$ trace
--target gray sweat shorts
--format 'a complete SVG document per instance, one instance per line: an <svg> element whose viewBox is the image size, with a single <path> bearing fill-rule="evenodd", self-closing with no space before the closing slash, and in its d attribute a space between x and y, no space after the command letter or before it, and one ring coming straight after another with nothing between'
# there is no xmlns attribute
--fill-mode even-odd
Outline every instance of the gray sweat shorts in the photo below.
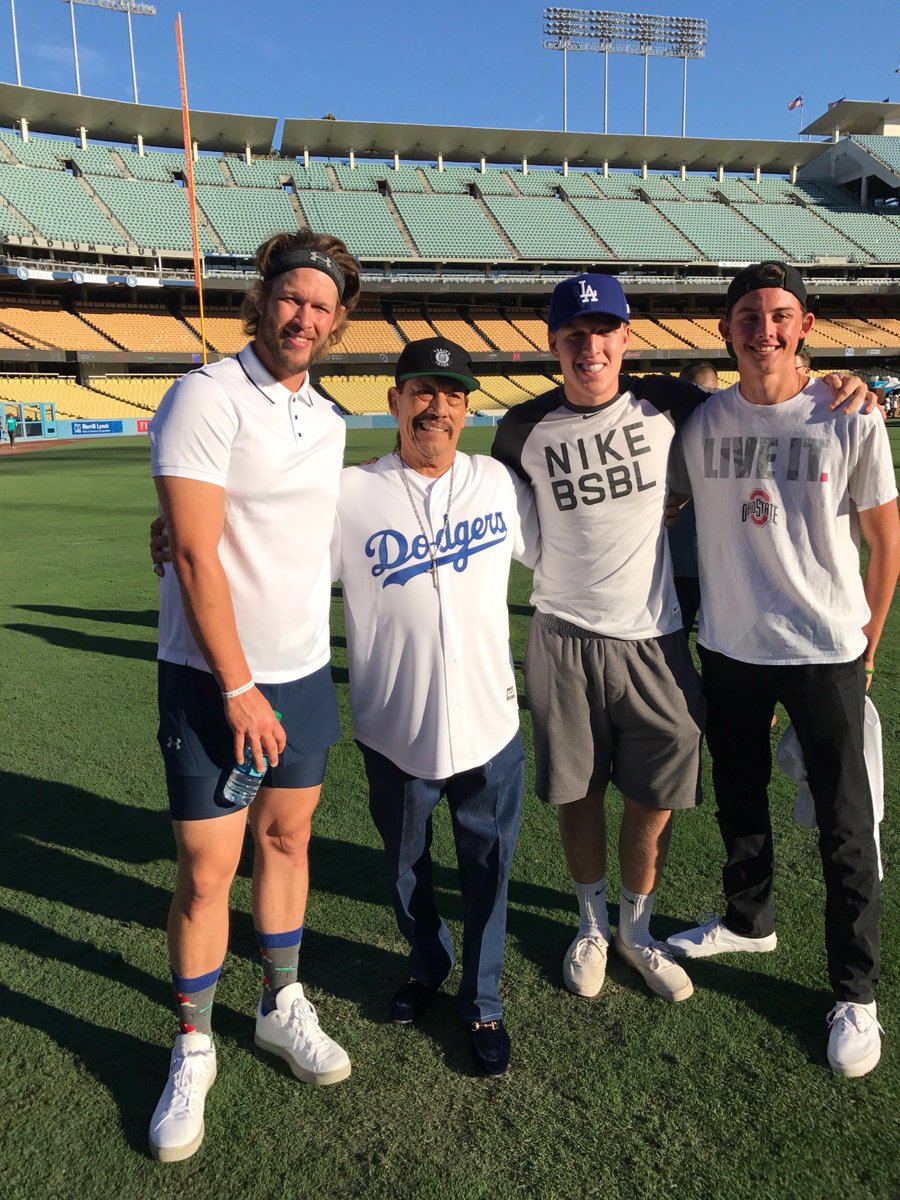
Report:
<svg viewBox="0 0 900 1200"><path fill-rule="evenodd" d="M610 779L629 800L660 809L689 808L700 802L700 749L706 713L701 681L693 665L686 637L681 631L646 640L631 641L604 637L551 615L536 612L532 621L524 664L526 692L533 719L537 796L551 804L564 804L603 790Z"/></svg>

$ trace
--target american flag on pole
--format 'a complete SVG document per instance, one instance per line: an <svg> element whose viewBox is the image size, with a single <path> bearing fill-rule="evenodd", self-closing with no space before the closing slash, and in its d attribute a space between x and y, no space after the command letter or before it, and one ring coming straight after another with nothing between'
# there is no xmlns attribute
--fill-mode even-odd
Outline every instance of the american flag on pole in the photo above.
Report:
<svg viewBox="0 0 900 1200"><path fill-rule="evenodd" d="M789 103L787 107L788 111L792 111L799 107L802 107L803 103L803 98L802 93Z"/></svg>

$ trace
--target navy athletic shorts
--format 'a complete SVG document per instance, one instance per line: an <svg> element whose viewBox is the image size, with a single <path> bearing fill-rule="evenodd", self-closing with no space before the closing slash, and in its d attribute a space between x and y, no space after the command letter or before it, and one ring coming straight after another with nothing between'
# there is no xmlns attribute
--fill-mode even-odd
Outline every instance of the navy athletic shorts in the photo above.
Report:
<svg viewBox="0 0 900 1200"><path fill-rule="evenodd" d="M222 789L234 765L233 736L224 715L224 708L218 684L211 674L191 667L158 661L158 697L160 722L157 737L163 756L170 811L173 820L196 820L226 815L236 810L222 795ZM323 782L329 748L341 734L330 664L308 676L281 684L257 684L260 691L279 713L288 740L275 769L270 767L262 783L274 788L302 788L318 786Z"/></svg>

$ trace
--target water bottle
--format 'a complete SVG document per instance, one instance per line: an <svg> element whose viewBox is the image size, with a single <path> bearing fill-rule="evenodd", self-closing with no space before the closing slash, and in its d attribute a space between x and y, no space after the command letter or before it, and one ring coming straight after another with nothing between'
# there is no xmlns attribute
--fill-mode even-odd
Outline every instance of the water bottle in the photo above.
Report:
<svg viewBox="0 0 900 1200"><path fill-rule="evenodd" d="M261 772L256 769L249 743L245 747L245 756L242 762L236 762L223 788L223 798L234 807L248 807L255 798L268 768L268 760L264 753L265 768ZM282 714L276 710L276 719L281 720Z"/></svg>

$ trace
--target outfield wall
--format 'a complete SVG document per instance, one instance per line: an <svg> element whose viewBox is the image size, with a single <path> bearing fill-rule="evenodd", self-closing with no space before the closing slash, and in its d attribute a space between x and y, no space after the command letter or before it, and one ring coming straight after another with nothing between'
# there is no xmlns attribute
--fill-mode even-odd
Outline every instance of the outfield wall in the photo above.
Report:
<svg viewBox="0 0 900 1200"><path fill-rule="evenodd" d="M29 437L28 440L48 440L87 437L105 437L132 436L147 432L149 418L119 418L106 420L78 420L60 419L56 421L56 435ZM346 420L347 429L396 428L395 419L388 414L371 414L367 415L347 415ZM495 426L503 413L480 413L468 415L466 426Z"/></svg>

